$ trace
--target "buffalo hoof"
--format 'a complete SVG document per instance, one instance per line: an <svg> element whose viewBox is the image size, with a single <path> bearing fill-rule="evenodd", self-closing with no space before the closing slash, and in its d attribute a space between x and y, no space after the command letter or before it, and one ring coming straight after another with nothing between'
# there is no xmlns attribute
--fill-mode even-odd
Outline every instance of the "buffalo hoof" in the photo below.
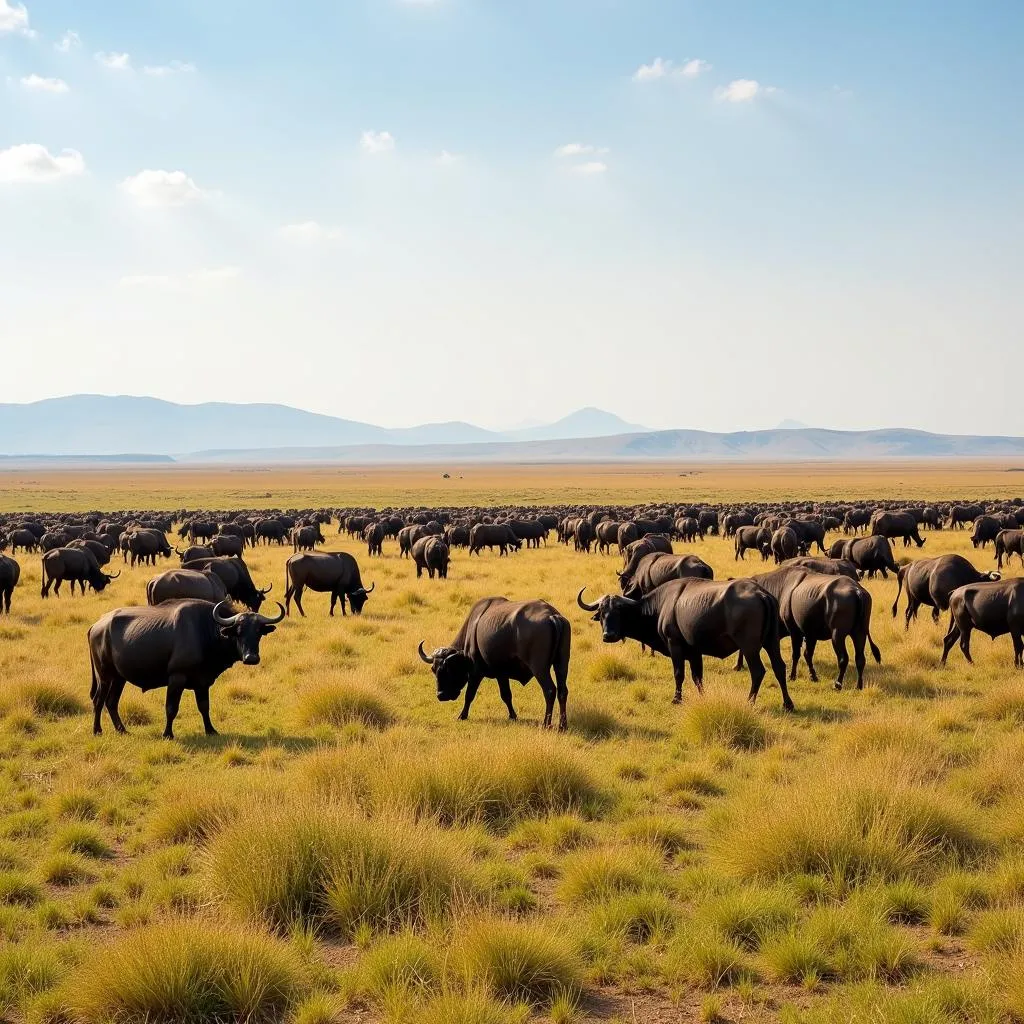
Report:
<svg viewBox="0 0 1024 1024"><path fill-rule="evenodd" d="M682 703L682 697L677 695L672 698L672 703L677 705Z"/></svg>
<svg viewBox="0 0 1024 1024"><path fill-rule="evenodd" d="M166 732L166 731L162 734L162 738L166 740L174 740L174 736L172 732Z"/></svg>
<svg viewBox="0 0 1024 1024"><path fill-rule="evenodd" d="M219 732L215 728L211 727L205 731L206 736L220 736Z"/></svg>
<svg viewBox="0 0 1024 1024"><path fill-rule="evenodd" d="M791 701L784 704L784 711L791 713L796 711L795 706Z"/></svg>
<svg viewBox="0 0 1024 1024"><path fill-rule="evenodd" d="M834 688L837 692L843 690L843 683L837 680L834 684Z"/></svg>

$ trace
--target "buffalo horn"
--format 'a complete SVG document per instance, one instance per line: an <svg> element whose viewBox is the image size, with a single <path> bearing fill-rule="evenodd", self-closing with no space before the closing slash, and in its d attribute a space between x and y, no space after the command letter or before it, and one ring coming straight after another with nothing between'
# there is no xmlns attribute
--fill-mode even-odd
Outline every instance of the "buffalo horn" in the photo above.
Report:
<svg viewBox="0 0 1024 1024"><path fill-rule="evenodd" d="M119 571L111 575L108 575L108 580L112 581L118 577L122 573Z"/></svg>
<svg viewBox="0 0 1024 1024"><path fill-rule="evenodd" d="M580 608L588 612L594 612L599 609L599 605L595 604L591 605L584 602L582 596L587 588L583 587L579 592L577 596L577 602Z"/></svg>
<svg viewBox="0 0 1024 1024"><path fill-rule="evenodd" d="M432 659L425 654L424 649L424 641L421 641L418 646L418 652L421 659L423 661L429 665L432 665L433 663Z"/></svg>
<svg viewBox="0 0 1024 1024"><path fill-rule="evenodd" d="M273 584L271 583L265 588L260 589L259 592L261 595L266 596L272 589Z"/></svg>
<svg viewBox="0 0 1024 1024"><path fill-rule="evenodd" d="M371 584L370 588L366 589L365 592L368 595L374 591L375 587L375 582Z"/></svg>
<svg viewBox="0 0 1024 1024"><path fill-rule="evenodd" d="M241 613L225 617L221 615L220 610L221 606L227 603L226 601L221 601L213 608L213 617L216 623L222 626L226 627L234 625L241 617Z"/></svg>
<svg viewBox="0 0 1024 1024"><path fill-rule="evenodd" d="M285 610L280 602L276 602L279 609L279 614L275 617L269 617L261 614L257 615L261 623L269 625L277 624L283 620L285 616Z"/></svg>

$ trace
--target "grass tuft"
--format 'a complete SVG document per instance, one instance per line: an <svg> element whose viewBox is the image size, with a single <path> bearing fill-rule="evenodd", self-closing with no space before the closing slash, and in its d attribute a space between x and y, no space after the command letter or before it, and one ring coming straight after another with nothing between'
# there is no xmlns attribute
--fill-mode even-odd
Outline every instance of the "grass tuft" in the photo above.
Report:
<svg viewBox="0 0 1024 1024"><path fill-rule="evenodd" d="M685 710L683 727L684 735L692 741L702 745L720 745L741 751L754 751L764 749L771 741L773 735L759 713L747 702L735 696L703 696L690 701Z"/></svg>
<svg viewBox="0 0 1024 1024"><path fill-rule="evenodd" d="M305 726L327 725L337 727L353 722L358 722L375 729L385 729L394 722L395 716L388 704L377 694L365 688L329 684L307 690L299 696L298 712L300 719Z"/></svg>

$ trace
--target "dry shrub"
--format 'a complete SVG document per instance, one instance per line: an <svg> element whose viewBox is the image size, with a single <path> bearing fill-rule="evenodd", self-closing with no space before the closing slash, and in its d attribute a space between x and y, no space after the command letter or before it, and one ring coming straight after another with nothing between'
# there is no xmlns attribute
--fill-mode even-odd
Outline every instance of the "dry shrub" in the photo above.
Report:
<svg viewBox="0 0 1024 1024"><path fill-rule="evenodd" d="M691 741L704 745L717 744L739 750L750 751L764 749L771 741L773 734L758 712L746 700L733 696L708 696L696 698L689 702L684 713L683 732Z"/></svg>
<svg viewBox="0 0 1024 1024"><path fill-rule="evenodd" d="M376 692L360 687L328 684L306 690L300 695L298 714L304 726L310 727L322 724L339 727L355 721L372 728L385 729L395 721L395 715L391 708Z"/></svg>

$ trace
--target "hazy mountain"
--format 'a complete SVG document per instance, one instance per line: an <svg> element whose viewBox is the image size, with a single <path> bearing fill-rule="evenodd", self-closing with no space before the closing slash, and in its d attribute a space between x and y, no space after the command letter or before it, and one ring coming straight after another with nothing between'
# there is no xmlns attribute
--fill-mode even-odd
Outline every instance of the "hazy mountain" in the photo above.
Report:
<svg viewBox="0 0 1024 1024"><path fill-rule="evenodd" d="M649 428L629 423L614 414L592 407L587 407L571 414L551 424L506 433L511 439L524 441L587 438L646 432Z"/></svg>
<svg viewBox="0 0 1024 1024"><path fill-rule="evenodd" d="M780 462L805 460L870 461L891 458L966 457L1024 457L1024 437L939 435L907 428L851 432L804 428L725 433L679 430L627 434L608 437L453 445L400 446L384 445L198 452L188 458L202 462L335 462L353 464L377 463L537 462L629 461L653 460L680 461Z"/></svg>
<svg viewBox="0 0 1024 1024"><path fill-rule="evenodd" d="M551 425L510 433L491 431L467 423L447 422L392 429L305 411L282 405L211 403L184 405L147 397L76 395L25 404L0 404L0 455L107 456L128 451L165 455L202 450L218 450L367 445L371 444L417 446L596 436L643 430L596 408L581 410Z"/></svg>

